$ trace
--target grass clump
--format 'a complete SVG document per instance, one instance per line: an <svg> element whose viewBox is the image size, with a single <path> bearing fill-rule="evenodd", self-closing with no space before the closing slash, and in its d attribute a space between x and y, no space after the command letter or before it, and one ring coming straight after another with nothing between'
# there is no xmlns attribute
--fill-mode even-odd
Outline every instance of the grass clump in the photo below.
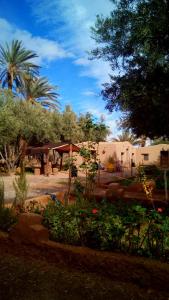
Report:
<svg viewBox="0 0 169 300"><path fill-rule="evenodd" d="M22 209L24 206L25 201L27 198L28 189L29 187L27 181L26 174L24 169L22 169L20 175L14 180L13 184L15 191L15 199L13 205L15 208L18 204Z"/></svg>

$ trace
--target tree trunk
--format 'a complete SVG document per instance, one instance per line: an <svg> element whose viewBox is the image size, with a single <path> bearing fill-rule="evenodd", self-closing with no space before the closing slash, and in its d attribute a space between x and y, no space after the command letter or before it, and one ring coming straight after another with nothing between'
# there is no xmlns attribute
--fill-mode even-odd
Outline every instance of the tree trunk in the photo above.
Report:
<svg viewBox="0 0 169 300"><path fill-rule="evenodd" d="M20 154L21 152L19 160L19 165L22 166L26 155L26 151L27 147L28 144L26 140L24 140L21 136L19 140L19 144Z"/></svg>
<svg viewBox="0 0 169 300"><path fill-rule="evenodd" d="M13 82L13 76L9 73L11 72L8 72L7 77L8 85L8 89L12 90Z"/></svg>

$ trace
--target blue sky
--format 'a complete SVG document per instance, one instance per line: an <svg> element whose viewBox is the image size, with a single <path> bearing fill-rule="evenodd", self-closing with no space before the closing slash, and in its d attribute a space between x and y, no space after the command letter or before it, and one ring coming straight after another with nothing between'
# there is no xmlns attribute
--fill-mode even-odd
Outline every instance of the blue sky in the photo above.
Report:
<svg viewBox="0 0 169 300"><path fill-rule="evenodd" d="M66 104L70 104L76 113L84 113L89 111L97 118L104 114L106 124L110 127L113 136L117 135L116 121L118 120L118 113L111 114L104 109L105 103L100 95L102 84L109 81L109 74L111 70L107 62L99 61L89 61L87 52L94 48L95 43L91 36L90 27L94 25L97 13L105 16L109 14L113 7L112 3L108 0L14 0L8 1L4 0L0 0L1 5L0 14L0 27L1 31L0 38L0 43L9 42L13 39L18 39L23 41L25 47L35 51L39 56L36 62L42 66L41 70L41 74L48 77L49 81L54 85L58 86L58 90L60 97L61 108L63 109Z"/></svg>

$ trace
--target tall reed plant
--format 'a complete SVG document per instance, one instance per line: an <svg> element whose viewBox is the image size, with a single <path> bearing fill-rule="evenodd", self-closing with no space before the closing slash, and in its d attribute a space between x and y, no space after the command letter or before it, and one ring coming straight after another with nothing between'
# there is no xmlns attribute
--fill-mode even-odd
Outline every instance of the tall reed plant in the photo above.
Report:
<svg viewBox="0 0 169 300"><path fill-rule="evenodd" d="M28 185L26 175L24 168L22 168L19 177L15 178L13 184L15 191L15 199L13 205L14 207L18 205L23 208L25 201L27 197L28 191L29 186Z"/></svg>

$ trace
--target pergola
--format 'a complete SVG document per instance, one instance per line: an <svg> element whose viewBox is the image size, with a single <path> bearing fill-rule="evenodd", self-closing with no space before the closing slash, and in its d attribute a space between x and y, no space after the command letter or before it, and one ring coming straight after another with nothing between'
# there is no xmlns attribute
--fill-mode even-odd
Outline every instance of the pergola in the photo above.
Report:
<svg viewBox="0 0 169 300"><path fill-rule="evenodd" d="M56 151L58 152L61 158L60 161L60 171L62 167L63 155L64 153L68 153L79 152L80 150L80 148L74 144L66 142L60 142L58 143L48 143L39 145L29 146L28 145L26 153L27 155L31 155L33 156L37 154L45 154L46 158L45 160L46 162L46 167L44 170L45 175L49 175L49 154L52 149L54 155L55 150Z"/></svg>

